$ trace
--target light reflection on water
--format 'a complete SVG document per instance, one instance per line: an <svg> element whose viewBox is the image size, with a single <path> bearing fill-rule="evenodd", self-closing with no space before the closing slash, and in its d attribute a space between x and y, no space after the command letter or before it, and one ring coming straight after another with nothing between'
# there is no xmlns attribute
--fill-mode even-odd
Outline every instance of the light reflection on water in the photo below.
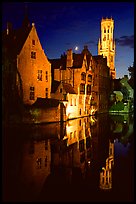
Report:
<svg viewBox="0 0 136 204"><path fill-rule="evenodd" d="M133 197L133 120L133 115L113 115L101 114L96 118L92 117L88 117L71 120L65 123L60 124L56 123L45 125L39 125L31 126L23 125L20 127L15 127L7 128L4 132L4 145L3 164L4 168L3 173L3 180L4 200L7 201L132 201Z"/></svg>

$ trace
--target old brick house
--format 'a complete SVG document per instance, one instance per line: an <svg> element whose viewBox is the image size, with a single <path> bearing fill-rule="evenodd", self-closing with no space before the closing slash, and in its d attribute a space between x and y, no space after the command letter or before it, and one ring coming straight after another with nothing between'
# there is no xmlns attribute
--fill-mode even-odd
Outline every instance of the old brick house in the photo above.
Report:
<svg viewBox="0 0 136 204"><path fill-rule="evenodd" d="M34 23L33 22L31 26L27 17L25 16L24 20L21 27L19 29L13 30L13 29L8 23L7 29L5 32L3 36L3 46L5 47L8 57L10 57L11 61L9 66L15 67L14 72L14 85L15 83L18 89L19 93L19 94L22 99L24 104L30 104L30 105L34 103L38 97L43 98L50 98L51 86L51 65L46 56L43 49L42 48ZM13 67L12 70L13 72Z"/></svg>
<svg viewBox="0 0 136 204"><path fill-rule="evenodd" d="M88 46L84 46L84 48L80 54L76 54L71 51L73 49L67 50L67 54L61 55L60 59L52 59L50 60L52 68L52 72L53 84L55 82L61 84L66 83L72 86L75 93L75 95L68 99L65 93L63 94L63 87L62 87L57 90L53 92L52 97L62 100L68 100L68 104L73 107L72 101L71 103L72 97L76 102L77 106L73 109L72 107L72 115L68 118L75 117L79 117L94 114L96 111L101 112L108 112L109 101L110 87L110 71L107 65L107 59L101 55L97 56L92 56L87 47ZM58 92L61 92L61 94L58 95ZM59 95L64 94L63 97Z"/></svg>
<svg viewBox="0 0 136 204"><path fill-rule="evenodd" d="M51 65L46 56L43 49L38 36L36 29L35 24L30 25L30 23L27 16L25 16L22 25L19 29L13 29L11 23L7 23L7 28L2 34L2 66L3 76L2 80L3 90L2 97L3 95L3 120L10 121L14 121L14 119L17 123L20 119L24 121L24 116L29 117L26 113L30 112L26 107L30 106L36 102L38 98L44 99L52 97L50 96L51 90Z"/></svg>
<svg viewBox="0 0 136 204"><path fill-rule="evenodd" d="M91 105L90 107L91 100L92 94L91 96L91 91L93 79L93 72L90 65L92 57L91 54L87 55L84 51L80 54L76 54L72 52L72 49L68 49L70 50L67 50L67 54L61 55L62 56L58 59L50 59L51 64L52 68L52 74L53 84L55 80L56 81L61 82L61 84L66 86L66 84L70 86L71 86L71 90L73 87L74 93L69 92L69 94L65 94L63 90L65 86L62 86L61 89L59 85L58 87L59 89L52 93L52 97L61 100L66 100L69 102L66 105L66 111L68 119L78 117L85 116L91 114ZM62 94L58 94L59 90ZM63 93L63 97L62 99L62 95Z"/></svg>

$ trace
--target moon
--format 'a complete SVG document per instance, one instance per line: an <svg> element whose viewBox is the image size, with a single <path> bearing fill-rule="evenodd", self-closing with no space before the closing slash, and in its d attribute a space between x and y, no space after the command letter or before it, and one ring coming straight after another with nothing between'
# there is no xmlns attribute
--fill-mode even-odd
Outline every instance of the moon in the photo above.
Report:
<svg viewBox="0 0 136 204"><path fill-rule="evenodd" d="M77 45L75 48L76 51L79 49Z"/></svg>

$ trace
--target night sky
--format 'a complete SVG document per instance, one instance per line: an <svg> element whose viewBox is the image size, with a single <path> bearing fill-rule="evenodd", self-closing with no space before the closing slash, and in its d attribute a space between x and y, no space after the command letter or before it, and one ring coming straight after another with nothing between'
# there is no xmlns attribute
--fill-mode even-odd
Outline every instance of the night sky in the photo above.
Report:
<svg viewBox="0 0 136 204"><path fill-rule="evenodd" d="M97 46L100 35L100 25L102 17L105 18L113 18L114 22L114 38L116 41L116 55L115 60L116 74L116 78L122 78L125 74L129 75L128 67L133 65L134 59L134 2L104 2L49 2L40 2L42 3L34 2L3 2L2 7L2 29L5 29L7 21L10 21L15 29L21 26L24 16L26 6L28 11L28 16L31 23L34 22L36 27L39 38L42 46L48 58L58 58L68 49L72 48L74 53L80 53L83 49L84 45L88 45L88 48L92 55L98 55L98 50ZM76 45L79 48L76 51Z"/></svg>

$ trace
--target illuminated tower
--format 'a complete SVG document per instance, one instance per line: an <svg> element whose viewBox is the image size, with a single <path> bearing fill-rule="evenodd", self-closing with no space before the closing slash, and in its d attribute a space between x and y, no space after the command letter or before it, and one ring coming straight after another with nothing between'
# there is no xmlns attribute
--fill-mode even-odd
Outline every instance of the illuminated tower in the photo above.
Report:
<svg viewBox="0 0 136 204"><path fill-rule="evenodd" d="M102 19L101 22L101 40L99 37L98 48L98 55L104 55L102 56L107 57L107 65L108 65L110 69L110 73L113 79L117 78L116 77L115 62L115 42L113 38L114 24L114 22L112 18L111 19L105 18L107 19Z"/></svg>

